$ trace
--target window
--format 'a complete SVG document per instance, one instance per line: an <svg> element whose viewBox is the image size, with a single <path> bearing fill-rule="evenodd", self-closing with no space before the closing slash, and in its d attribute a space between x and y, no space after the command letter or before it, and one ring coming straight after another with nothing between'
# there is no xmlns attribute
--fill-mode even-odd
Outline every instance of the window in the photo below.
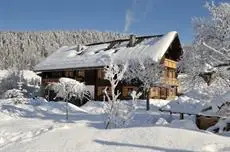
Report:
<svg viewBox="0 0 230 152"><path fill-rule="evenodd" d="M80 70L76 71L75 79L78 81L83 82L85 77L85 71L83 70Z"/></svg>
<svg viewBox="0 0 230 152"><path fill-rule="evenodd" d="M159 96L159 88L157 87L152 87L150 91L150 98L153 98Z"/></svg>
<svg viewBox="0 0 230 152"><path fill-rule="evenodd" d="M98 71L97 69L97 75L98 79L104 79L104 77L105 73L103 69L99 69Z"/></svg>
<svg viewBox="0 0 230 152"><path fill-rule="evenodd" d="M77 78L78 77L83 77L84 79L85 75L85 71L83 70L80 70L76 71Z"/></svg>
<svg viewBox="0 0 230 152"><path fill-rule="evenodd" d="M67 77L73 77L74 76L73 71L68 70L64 72L66 73L64 74L66 78Z"/></svg>

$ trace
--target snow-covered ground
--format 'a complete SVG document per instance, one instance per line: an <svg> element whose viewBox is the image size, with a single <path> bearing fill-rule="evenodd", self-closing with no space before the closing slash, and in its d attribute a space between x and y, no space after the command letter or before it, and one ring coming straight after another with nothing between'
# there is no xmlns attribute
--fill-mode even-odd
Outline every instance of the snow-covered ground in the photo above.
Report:
<svg viewBox="0 0 230 152"><path fill-rule="evenodd" d="M139 100L137 106L138 108L135 114L135 116L128 128L114 129L104 129L103 102L98 102L92 101L79 108L69 103L69 121L66 123L65 116L65 103L61 102L47 102L44 100L31 100L26 104L13 104L12 100L8 99L9 100L0 100L0 151L8 152L43 151L65 152L66 151L117 151L168 151L172 152L183 151L230 151L230 138L228 137L218 135L205 131L198 130L192 120L174 120L177 116L171 116L157 111L158 107L166 104L170 101L151 100L151 110L147 112L145 110L145 101Z"/></svg>

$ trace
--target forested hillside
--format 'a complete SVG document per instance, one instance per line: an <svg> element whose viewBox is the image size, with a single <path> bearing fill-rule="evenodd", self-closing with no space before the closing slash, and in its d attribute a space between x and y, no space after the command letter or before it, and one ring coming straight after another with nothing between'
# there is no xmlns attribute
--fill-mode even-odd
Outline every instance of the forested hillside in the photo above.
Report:
<svg viewBox="0 0 230 152"><path fill-rule="evenodd" d="M124 37L126 35L117 33L109 32L103 32L84 30L80 31L56 31L34 32L0 32L0 68L3 69L13 68L24 69L32 69L34 65L46 57L58 48L64 45L86 44L95 42L112 40Z"/></svg>

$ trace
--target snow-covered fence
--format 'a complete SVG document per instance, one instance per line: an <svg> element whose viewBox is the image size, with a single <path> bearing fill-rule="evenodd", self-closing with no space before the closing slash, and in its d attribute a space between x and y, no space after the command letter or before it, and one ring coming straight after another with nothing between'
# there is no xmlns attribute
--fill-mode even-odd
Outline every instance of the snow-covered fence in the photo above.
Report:
<svg viewBox="0 0 230 152"><path fill-rule="evenodd" d="M168 110L160 108L159 108L160 113L161 112L165 112L170 113L170 115L174 114L178 114L181 120L184 119L184 115L190 115L188 116L192 115L196 116L198 114L187 112L183 112Z"/></svg>

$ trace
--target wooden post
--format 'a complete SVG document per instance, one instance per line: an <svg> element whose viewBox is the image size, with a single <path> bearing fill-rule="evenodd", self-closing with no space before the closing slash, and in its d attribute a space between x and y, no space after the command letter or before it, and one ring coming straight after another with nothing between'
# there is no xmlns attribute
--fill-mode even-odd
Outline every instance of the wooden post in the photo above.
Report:
<svg viewBox="0 0 230 152"><path fill-rule="evenodd" d="M171 114L173 114L170 110L170 123L173 119L173 115Z"/></svg>
<svg viewBox="0 0 230 152"><path fill-rule="evenodd" d="M151 108L150 107L149 99L150 101L149 97L150 93L150 89L148 87L146 94L146 99L147 97L146 102L146 109L147 111Z"/></svg>
<svg viewBox="0 0 230 152"><path fill-rule="evenodd" d="M196 116L196 124L199 129L200 129L200 118L199 117L201 116L197 115Z"/></svg>
<svg viewBox="0 0 230 152"><path fill-rule="evenodd" d="M50 86L48 89L48 103L50 100Z"/></svg>
<svg viewBox="0 0 230 152"><path fill-rule="evenodd" d="M182 113L180 113L180 120L183 120L184 118L184 114Z"/></svg>

